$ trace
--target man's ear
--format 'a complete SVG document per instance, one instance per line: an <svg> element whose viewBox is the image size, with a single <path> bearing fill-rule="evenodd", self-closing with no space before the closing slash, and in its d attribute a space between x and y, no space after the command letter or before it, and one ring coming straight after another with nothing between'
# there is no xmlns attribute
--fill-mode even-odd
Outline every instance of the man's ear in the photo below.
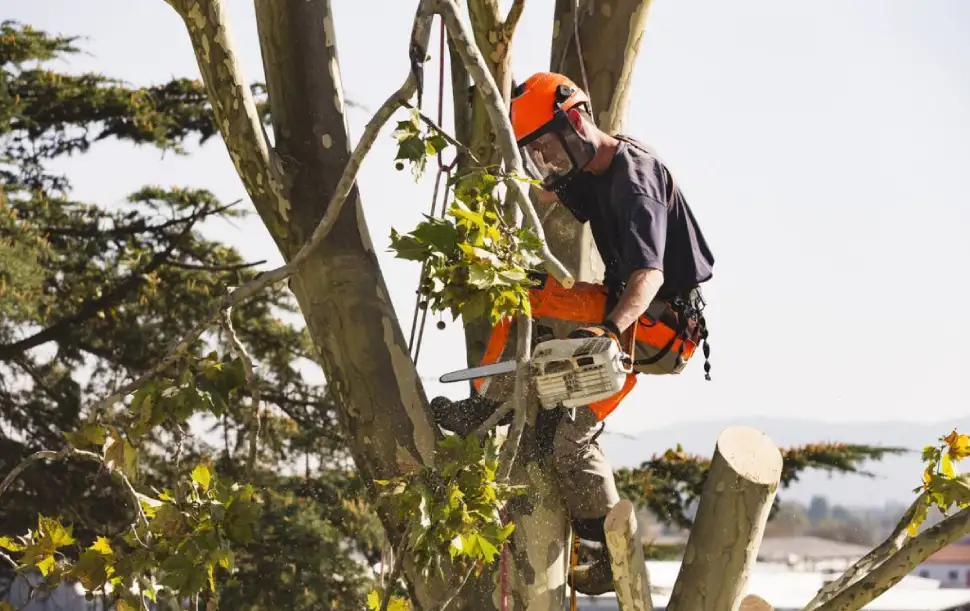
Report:
<svg viewBox="0 0 970 611"><path fill-rule="evenodd" d="M581 113L575 108L573 108L566 111L567 118L574 129L582 135L586 135L586 127Z"/></svg>

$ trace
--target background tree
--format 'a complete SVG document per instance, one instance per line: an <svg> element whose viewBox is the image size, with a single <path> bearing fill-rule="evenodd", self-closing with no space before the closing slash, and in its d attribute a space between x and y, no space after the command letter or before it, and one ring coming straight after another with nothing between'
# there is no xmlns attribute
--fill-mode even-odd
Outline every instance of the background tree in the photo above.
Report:
<svg viewBox="0 0 970 611"><path fill-rule="evenodd" d="M225 287L253 279L257 262L245 262L234 249L203 237L200 230L208 220L237 218L243 214L238 203L222 204L208 191L150 186L130 195L124 205L110 207L71 200L70 180L47 170L48 162L70 155L82 154L99 141L112 138L180 153L191 137L204 142L216 133L203 84L185 79L139 89L98 74L69 75L51 70L46 65L79 52L76 39L51 35L10 21L0 29L0 169L3 185L0 207L0 472L9 473L24 457L40 449L59 450L66 445L65 434L80 429L88 416L82 404L111 391L122 379L141 374L211 310ZM349 543L373 562L379 557L380 528L366 506L356 505L359 485L351 469L331 402L321 387L305 383L298 367L309 360L312 348L305 333L279 318L296 310L286 287L275 287L237 309L235 330L260 366L256 383L265 409L255 482L266 495L253 544L236 551L238 570L222 597L236 609L255 609L278 605L296 609L317 609L332 602L351 607L363 597L370 577L346 550ZM96 464L70 461L35 468L5 494L0 506L1 536L14 536L36 527L38 514L74 525L74 537L87 541L124 532L135 516L117 482ZM247 460L251 402L242 397L227 403L222 417L201 418L194 431L167 421L140 445L140 474L148 485L168 486L200 462L212 463L219 472L239 477ZM228 351L225 335L212 335L209 346ZM0 562L2 574L9 577L12 567Z"/></svg>

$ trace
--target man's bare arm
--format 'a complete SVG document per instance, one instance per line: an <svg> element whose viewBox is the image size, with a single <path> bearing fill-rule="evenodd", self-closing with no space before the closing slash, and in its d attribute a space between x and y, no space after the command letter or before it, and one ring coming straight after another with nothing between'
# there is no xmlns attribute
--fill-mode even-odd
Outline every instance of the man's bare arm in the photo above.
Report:
<svg viewBox="0 0 970 611"><path fill-rule="evenodd" d="M652 269L639 269L632 273L617 304L611 313L607 316L607 320L612 321L623 334L646 310L656 295L665 280L662 270Z"/></svg>

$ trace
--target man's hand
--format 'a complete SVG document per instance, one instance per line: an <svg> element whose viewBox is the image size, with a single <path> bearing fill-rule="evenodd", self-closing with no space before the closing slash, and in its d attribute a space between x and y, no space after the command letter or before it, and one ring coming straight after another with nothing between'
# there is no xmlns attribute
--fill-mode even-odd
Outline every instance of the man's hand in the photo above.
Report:
<svg viewBox="0 0 970 611"><path fill-rule="evenodd" d="M569 333L568 338L572 339L577 338L587 338L608 336L615 341L619 342L620 333L616 325L610 321L606 321L602 324L578 328Z"/></svg>

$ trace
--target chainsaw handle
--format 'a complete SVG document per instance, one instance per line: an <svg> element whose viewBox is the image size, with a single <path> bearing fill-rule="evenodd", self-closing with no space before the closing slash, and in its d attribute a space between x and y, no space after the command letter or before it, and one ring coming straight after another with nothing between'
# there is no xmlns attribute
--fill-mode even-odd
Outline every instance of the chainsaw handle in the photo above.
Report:
<svg viewBox="0 0 970 611"><path fill-rule="evenodd" d="M635 359L636 339L639 321L639 317L637 317L629 329L630 335L629 347L626 356L629 358L623 358L621 353L621 361L624 373L632 373Z"/></svg>

